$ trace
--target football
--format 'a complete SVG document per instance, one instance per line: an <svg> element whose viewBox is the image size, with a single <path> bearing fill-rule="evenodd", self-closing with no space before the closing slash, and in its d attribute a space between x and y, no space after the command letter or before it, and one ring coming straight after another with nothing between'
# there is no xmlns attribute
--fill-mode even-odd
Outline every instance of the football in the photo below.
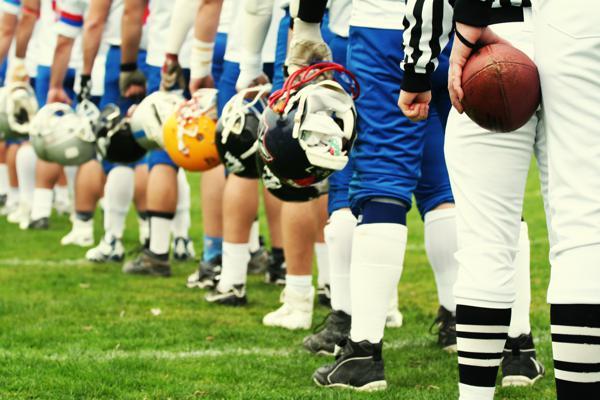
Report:
<svg viewBox="0 0 600 400"><path fill-rule="evenodd" d="M503 44L491 44L483 47L471 55L464 68L462 78L462 85L464 92L462 103L465 111L472 120L482 127L495 132L511 132L523 126L531 117L540 103L541 95L538 71L536 65L526 54L512 46Z"/></svg>

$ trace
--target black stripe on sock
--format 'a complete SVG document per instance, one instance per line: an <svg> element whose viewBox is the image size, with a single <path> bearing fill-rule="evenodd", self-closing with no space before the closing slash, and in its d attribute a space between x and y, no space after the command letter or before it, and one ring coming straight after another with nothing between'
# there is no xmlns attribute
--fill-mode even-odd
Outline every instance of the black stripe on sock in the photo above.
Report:
<svg viewBox="0 0 600 400"><path fill-rule="evenodd" d="M491 340L500 339L507 339L507 333L497 333L467 332L457 331L457 337L469 339Z"/></svg>
<svg viewBox="0 0 600 400"><path fill-rule="evenodd" d="M600 392L600 382L586 383L578 383L569 381L565 381L560 379L556 379L557 400L588 400L597 399Z"/></svg>
<svg viewBox="0 0 600 400"><path fill-rule="evenodd" d="M511 315L511 309L495 309L469 306L458 304L456 312L456 324L473 325L500 325L509 326Z"/></svg>
<svg viewBox="0 0 600 400"><path fill-rule="evenodd" d="M563 325L579 327L587 327L600 328L600 305L580 304L559 304L561 305L551 304L551 325Z"/></svg>
<svg viewBox="0 0 600 400"><path fill-rule="evenodd" d="M583 373L596 372L600 372L600 363L594 363L590 364L584 363L579 363L562 361L554 360L555 369L559 369L563 371Z"/></svg>
<svg viewBox="0 0 600 400"><path fill-rule="evenodd" d="M175 215L175 213L174 212L170 212L158 211L147 210L147 214L149 218L155 217L167 219L173 219Z"/></svg>
<svg viewBox="0 0 600 400"><path fill-rule="evenodd" d="M502 353L488 353L474 352L462 351L458 351L457 353L458 357L486 360L489 359L499 359L502 357Z"/></svg>
<svg viewBox="0 0 600 400"><path fill-rule="evenodd" d="M86 222L92 219L94 215L94 211L82 211L76 210L75 215L76 213L76 218L79 220Z"/></svg>
<svg viewBox="0 0 600 400"><path fill-rule="evenodd" d="M565 343L582 344L600 345L600 337L596 336L579 335L567 334L552 334L552 341L555 342Z"/></svg>
<svg viewBox="0 0 600 400"><path fill-rule="evenodd" d="M498 367L486 367L474 366L459 364L459 374L460 382L464 384L481 387L493 387L495 386Z"/></svg>

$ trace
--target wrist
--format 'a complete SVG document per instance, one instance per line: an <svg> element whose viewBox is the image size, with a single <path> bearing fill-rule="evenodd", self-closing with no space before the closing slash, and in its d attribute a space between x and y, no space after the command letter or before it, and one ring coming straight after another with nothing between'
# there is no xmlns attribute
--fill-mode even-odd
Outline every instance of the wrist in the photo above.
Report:
<svg viewBox="0 0 600 400"><path fill-rule="evenodd" d="M165 57L167 62L178 62L178 54L172 53L166 53L166 55Z"/></svg>
<svg viewBox="0 0 600 400"><path fill-rule="evenodd" d="M421 74L409 70L404 72L401 88L403 91L411 93L419 93L431 90L431 75L428 73Z"/></svg>
<svg viewBox="0 0 600 400"><path fill-rule="evenodd" d="M199 79L210 75L212 68L212 62L214 46L214 42L205 42L196 38L194 38L192 48L190 62L190 77L193 79Z"/></svg>
<svg viewBox="0 0 600 400"><path fill-rule="evenodd" d="M120 71L123 72L132 72L136 70L137 70L137 64L136 62L133 62L129 63L121 63L120 66Z"/></svg>
<svg viewBox="0 0 600 400"><path fill-rule="evenodd" d="M297 18L295 20L294 18L293 38L294 41L300 40L323 41L321 33L321 28L319 23L315 23L305 22Z"/></svg>

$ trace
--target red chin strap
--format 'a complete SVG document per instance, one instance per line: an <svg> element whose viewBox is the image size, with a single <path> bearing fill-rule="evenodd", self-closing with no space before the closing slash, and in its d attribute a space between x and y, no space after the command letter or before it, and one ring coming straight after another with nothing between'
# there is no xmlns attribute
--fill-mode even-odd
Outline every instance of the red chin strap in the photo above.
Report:
<svg viewBox="0 0 600 400"><path fill-rule="evenodd" d="M341 65L333 62L323 62L300 68L287 78L282 88L272 93L269 99L269 107L279 114L283 113L293 93L323 74L328 73L336 72L349 78L350 84L349 89L353 99L359 98L360 92L360 87L355 75Z"/></svg>

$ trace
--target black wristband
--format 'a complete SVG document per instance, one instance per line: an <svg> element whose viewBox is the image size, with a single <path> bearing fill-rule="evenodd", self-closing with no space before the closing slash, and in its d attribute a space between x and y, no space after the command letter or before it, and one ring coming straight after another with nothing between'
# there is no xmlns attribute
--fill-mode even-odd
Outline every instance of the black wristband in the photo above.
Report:
<svg viewBox="0 0 600 400"><path fill-rule="evenodd" d="M135 62L131 62L133 63L124 63L120 64L120 71L123 72L131 72L137 70L137 63Z"/></svg>
<svg viewBox="0 0 600 400"><path fill-rule="evenodd" d="M472 43L462 35L456 27L455 28L455 32L456 36L460 42L466 46L471 49L474 49L478 47L478 43Z"/></svg>
<svg viewBox="0 0 600 400"><path fill-rule="evenodd" d="M409 69L404 72L404 75L402 80L401 89L406 92L415 93L420 93L425 92L431 90L431 74L429 73L422 74L416 73Z"/></svg>
<svg viewBox="0 0 600 400"><path fill-rule="evenodd" d="M80 79L81 77L81 86L84 86L88 84L91 80L91 75L87 74L81 74Z"/></svg>
<svg viewBox="0 0 600 400"><path fill-rule="evenodd" d="M319 23L321 22L326 9L327 4L327 0L299 0L298 18L303 21L309 23Z"/></svg>

